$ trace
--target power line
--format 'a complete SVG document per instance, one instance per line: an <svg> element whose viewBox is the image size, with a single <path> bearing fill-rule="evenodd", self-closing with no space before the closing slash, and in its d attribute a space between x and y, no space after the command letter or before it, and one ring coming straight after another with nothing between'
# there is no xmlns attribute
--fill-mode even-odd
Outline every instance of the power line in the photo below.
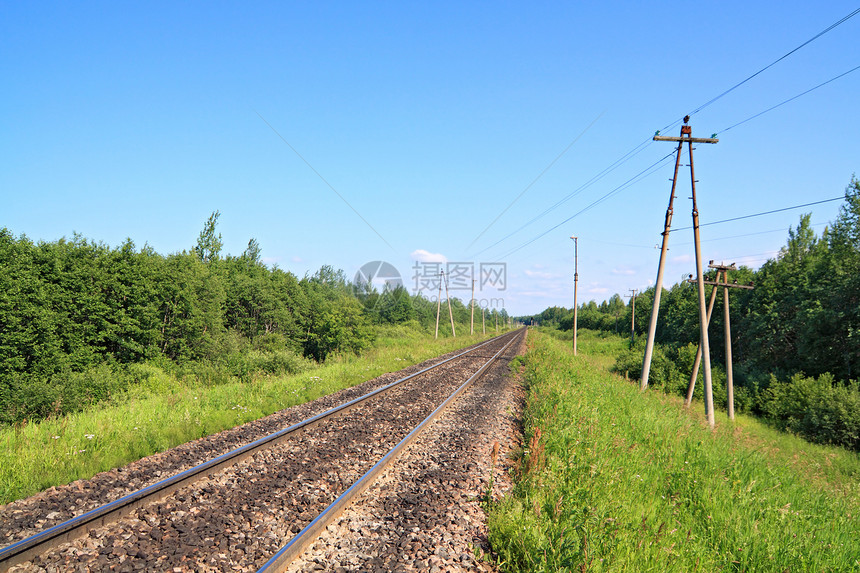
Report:
<svg viewBox="0 0 860 573"><path fill-rule="evenodd" d="M293 151L317 176L321 180L364 222L392 251L395 251L394 247L360 214L344 196L333 187L299 152L258 112L254 110L263 122Z"/></svg>
<svg viewBox="0 0 860 573"><path fill-rule="evenodd" d="M570 143L563 151L559 154L524 188L520 194L497 215L473 240L466 249L471 248L484 234L488 230L545 174L601 117L606 112L602 112L578 135Z"/></svg>
<svg viewBox="0 0 860 573"><path fill-rule="evenodd" d="M656 172L668 158L674 157L674 151L651 165L609 192L576 213L540 234L529 241L510 251L501 257L502 259L506 258L536 241L557 228L589 210L618 193L629 187L635 183Z"/></svg>
<svg viewBox="0 0 860 573"><path fill-rule="evenodd" d="M532 219L511 233L503 237L491 245L479 251L476 255L480 254L499 244L548 214L592 184L627 161L640 152L652 141L650 137L628 152L590 180ZM858 8L777 59L693 110L687 115L692 115L704 109L778 63L856 15L860 12ZM730 127L722 131L726 131L772 110L856 70L854 68L811 89ZM523 248L558 227L557 225L525 244L509 252L507 256ZM679 118L655 133L665 131L681 123L683 119ZM587 210L606 199L621 189L617 189L585 208ZM585 211L583 210L567 220L569 220Z"/></svg>
<svg viewBox="0 0 860 573"><path fill-rule="evenodd" d="M776 64L799 50L843 23L856 15L860 12L860 7L809 39L787 53L733 86L694 110L688 115L692 115L702 110L736 89L747 82Z"/></svg>
<svg viewBox="0 0 860 573"><path fill-rule="evenodd" d="M721 257L721 259L728 260L751 259L754 260L765 260L767 259L752 259L755 257L769 257L773 254L778 254L779 250L762 253L751 254L739 256Z"/></svg>
<svg viewBox="0 0 860 573"><path fill-rule="evenodd" d="M713 238L700 241L703 242L710 242L740 238L759 235L768 234L779 232L786 232L786 228L782 228L766 231L762 231L722 237ZM809 226L811 227L815 227L827 225L829 223L816 223ZM679 246L694 244L691 242L685 242L683 243L678 243Z"/></svg>
<svg viewBox="0 0 860 573"><path fill-rule="evenodd" d="M727 131L754 119L777 108L813 91L842 77L860 69L860 65L856 67L830 79L793 97L786 100L733 125L720 131L719 133L723 133Z"/></svg>
<svg viewBox="0 0 860 573"><path fill-rule="evenodd" d="M833 198L784 208L741 216L723 220L699 224L700 227L730 222L779 212L811 206L844 199L844 195L839 197ZM674 229L670 232L692 229L692 226L685 227Z"/></svg>
<svg viewBox="0 0 860 573"><path fill-rule="evenodd" d="M548 208L528 221L512 232L499 239L495 242L474 254L474 256L479 255L501 243L550 213L561 205L598 181L619 167L624 163L645 149L648 144L652 143L651 138L648 138L629 151L596 175Z"/></svg>

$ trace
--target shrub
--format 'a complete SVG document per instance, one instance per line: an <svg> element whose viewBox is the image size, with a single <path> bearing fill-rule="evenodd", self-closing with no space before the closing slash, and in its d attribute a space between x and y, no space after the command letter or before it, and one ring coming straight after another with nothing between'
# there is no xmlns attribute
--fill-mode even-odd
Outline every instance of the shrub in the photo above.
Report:
<svg viewBox="0 0 860 573"><path fill-rule="evenodd" d="M309 368L310 361L287 350L270 352L262 352L252 351L247 355L252 367L253 371L264 373L270 375L297 374Z"/></svg>
<svg viewBox="0 0 860 573"><path fill-rule="evenodd" d="M0 394L0 423L13 423L28 420L32 421L79 411L98 403L108 400L120 393L134 383L135 377L126 370L115 365L102 364L87 369L81 372L65 371L48 376L39 376L16 374L8 375L2 386L3 390Z"/></svg>
<svg viewBox="0 0 860 573"><path fill-rule="evenodd" d="M844 385L835 383L832 375L824 374L816 378L795 374L787 383L772 377L770 386L764 393L763 409L770 421L779 428L798 434L813 442L838 445L860 451L860 385L856 380Z"/></svg>

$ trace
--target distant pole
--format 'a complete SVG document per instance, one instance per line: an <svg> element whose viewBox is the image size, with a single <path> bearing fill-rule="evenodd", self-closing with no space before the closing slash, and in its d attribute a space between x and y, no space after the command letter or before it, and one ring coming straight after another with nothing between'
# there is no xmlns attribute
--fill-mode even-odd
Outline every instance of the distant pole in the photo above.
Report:
<svg viewBox="0 0 860 573"><path fill-rule="evenodd" d="M577 353L577 320L578 316L577 295L578 269L578 238L575 236L571 236L571 239L574 240L575 250L575 255L574 259L575 263L574 282L574 311L573 334L573 352L576 357Z"/></svg>
<svg viewBox="0 0 860 573"><path fill-rule="evenodd" d="M449 313L451 324L453 337L456 338L456 334L451 303L450 298L448 287L448 282L449 281L445 280L445 286L446 296Z"/></svg>
<svg viewBox="0 0 860 573"><path fill-rule="evenodd" d="M445 272L440 271L439 280L439 288L437 298L437 313L436 317L435 338L438 339L439 321L440 317L441 299L442 278Z"/></svg>
<svg viewBox="0 0 860 573"><path fill-rule="evenodd" d="M635 298L637 293L637 289L630 289L631 293L632 293L631 298L631 341L630 343L632 349L635 341Z"/></svg>
<svg viewBox="0 0 860 573"><path fill-rule="evenodd" d="M470 335L474 335L474 301L475 303L474 293L475 283L476 281L473 277L472 282L472 286L471 309L471 320Z"/></svg>
<svg viewBox="0 0 860 573"><path fill-rule="evenodd" d="M482 332L485 336L486 333L485 320L485 310L482 306Z"/></svg>
<svg viewBox="0 0 860 573"><path fill-rule="evenodd" d="M724 306L725 338L726 367L727 375L727 397L728 415L730 420L735 420L734 409L733 374L731 338L730 315L729 290L728 285L723 287L724 295Z"/></svg>
<svg viewBox="0 0 860 573"><path fill-rule="evenodd" d="M682 146L686 141L689 150L690 160L691 179L693 179L692 143L717 143L719 139L711 138L691 138L691 128L688 124L689 116L684 119L684 124L681 128L680 137L667 137L655 135L652 140L659 141L672 141L678 143L675 166L670 197L665 219L660 258L658 265L658 272L655 287L654 299L649 324L649 328L640 382L640 389L647 389L656 331L656 327L659 311L659 305L662 292L663 272L673 212L673 206L680 162Z"/></svg>

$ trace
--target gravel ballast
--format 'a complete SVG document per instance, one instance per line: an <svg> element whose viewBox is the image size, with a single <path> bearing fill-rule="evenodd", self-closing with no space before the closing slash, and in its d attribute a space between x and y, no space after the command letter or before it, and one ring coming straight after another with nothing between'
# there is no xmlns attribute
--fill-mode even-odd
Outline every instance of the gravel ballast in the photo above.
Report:
<svg viewBox="0 0 860 573"><path fill-rule="evenodd" d="M431 376L426 374L379 398L306 431L208 478L184 487L166 499L134 510L132 514L15 567L10 571L139 571L253 571L377 461L494 351L485 348L441 367ZM365 570L370 566L385 570L431 570L435 567L481 568L474 558L486 549L479 498L488 491L490 454L496 441L501 449L495 471L495 490L505 487L504 452L517 442L518 399L504 359L495 365L405 452L394 466L407 468L397 478L392 467L380 483L362 496L382 503L376 514L383 517L347 522L352 512L365 505L363 500L350 507L310 553L310 561L296 570ZM5 545L217 455L382 386L439 359L389 374L349 389L131 464L0 508L0 535ZM324 545L330 536L339 545L336 558ZM333 537L338 528L358 535ZM443 447L423 444L432 435ZM408 461L424 448L429 456Z"/></svg>

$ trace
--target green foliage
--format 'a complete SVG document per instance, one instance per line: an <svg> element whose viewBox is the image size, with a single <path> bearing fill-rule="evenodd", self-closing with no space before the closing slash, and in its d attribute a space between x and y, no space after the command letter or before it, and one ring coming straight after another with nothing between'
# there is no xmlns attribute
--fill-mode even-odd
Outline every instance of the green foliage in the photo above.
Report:
<svg viewBox="0 0 860 573"><path fill-rule="evenodd" d="M826 374L816 378L797 374L786 382L781 382L773 378L766 392L763 408L771 420L780 428L797 434L813 442L838 445L860 451L860 383L854 381L844 385L835 382L832 375Z"/></svg>
<svg viewBox="0 0 860 573"><path fill-rule="evenodd" d="M199 236L196 246L193 248L193 252L200 261L205 263L214 261L218 259L223 245L220 234L216 234L216 228L218 219L220 216L220 211L216 211L211 214Z"/></svg>
<svg viewBox="0 0 860 573"><path fill-rule="evenodd" d="M138 250L130 239L116 249L75 236L70 240L35 244L24 236L15 238L8 229L0 229L0 424L61 415L91 406L136 383L125 374L127 365L149 363L215 386L233 379L249 381L256 376L301 371L305 356L319 361L334 353L355 353L367 348L374 340L369 321L341 272L328 267L300 281L293 274L261 264L259 244L252 238L242 256L222 258L217 211L210 216L193 251L161 256L146 246ZM391 322L406 322L415 317L410 305L399 298L383 308L383 316Z"/></svg>

